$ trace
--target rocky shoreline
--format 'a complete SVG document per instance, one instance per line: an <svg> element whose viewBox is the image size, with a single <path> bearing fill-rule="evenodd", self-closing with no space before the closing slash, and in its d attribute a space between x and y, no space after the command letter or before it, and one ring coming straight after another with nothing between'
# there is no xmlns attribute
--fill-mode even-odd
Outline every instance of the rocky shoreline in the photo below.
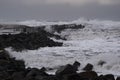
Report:
<svg viewBox="0 0 120 80"><path fill-rule="evenodd" d="M43 30L40 31L42 32L34 33L27 33L13 34L6 34L0 35L0 47L3 48L11 47L14 48L12 49L16 51L29 50L33 50L37 49L41 47L48 47L46 46L51 47L58 46L62 46L63 43L61 42L56 42L49 38L50 37L54 37L58 39L58 38L61 39L62 39L60 36L56 35L54 35Z"/></svg>
<svg viewBox="0 0 120 80"><path fill-rule="evenodd" d="M101 75L97 75L99 74L95 71L93 71L94 67L92 64L88 63L82 70L82 72L77 72L78 68L82 66L81 65L79 61L76 61L72 64L67 64L62 67L58 68L54 75L53 74L49 74L45 71L48 70L43 66L44 67L40 69L36 68L26 68L25 64L23 60L17 60L14 58L10 56L8 52L3 49L7 47L12 47L14 51L31 50L35 50L41 47L47 47L47 46L51 47L58 46L62 46L63 43L59 42L56 42L51 39L50 38L50 37L54 37L57 39L65 39L60 37L59 35L55 35L46 31L43 29L38 29L41 31L37 32L27 32L26 30L19 34L6 34L0 35L0 80L120 80L120 76L119 75L116 79L115 76L116 75L111 74ZM55 25L51 27L53 30L59 33L64 30L67 29L81 29L85 27L81 25L69 24L71 25ZM98 63L100 64L98 65L102 65L101 66L107 62L102 61ZM28 28L28 30L34 29L32 28Z"/></svg>
<svg viewBox="0 0 120 80"><path fill-rule="evenodd" d="M50 47L61 46L64 44L61 42L56 42L51 39L50 38L50 37L54 37L55 39L59 39L66 40L65 38L58 35L54 34L54 32L60 33L64 30L67 29L82 29L86 26L84 26L80 24L79 25L75 24L71 24L55 25L50 25L50 30L53 32L49 32L49 29L48 31L45 29L49 27L45 26L42 26L32 27L24 25L9 25L11 24L6 25L8 24L4 25L6 24L2 25L1 23L0 27L1 31L7 30L8 32L5 33L7 34L2 33L1 35L0 33L0 47L3 48L11 47L14 48L12 49L16 51L29 50L33 50L37 49L41 47ZM19 32L18 34L14 34L17 32ZM9 33L12 31L14 33Z"/></svg>
<svg viewBox="0 0 120 80"><path fill-rule="evenodd" d="M16 60L16 59L11 57L8 52L3 49L1 49L0 52L0 80L114 80L120 80L120 77L116 77L118 78L116 79L115 78L113 74L99 75L94 71L93 70L94 66L93 65L88 63L83 69L83 72L78 73L77 71L81 64L77 61L76 61L72 64L68 64L62 67L56 71L55 75L50 74L46 73L46 68L44 67L40 69L34 68L26 68L23 60Z"/></svg>

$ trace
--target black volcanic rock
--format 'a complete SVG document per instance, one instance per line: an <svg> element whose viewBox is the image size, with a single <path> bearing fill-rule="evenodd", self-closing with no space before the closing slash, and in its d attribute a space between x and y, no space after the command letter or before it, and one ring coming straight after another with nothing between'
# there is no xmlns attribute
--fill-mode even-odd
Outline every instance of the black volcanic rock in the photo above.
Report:
<svg viewBox="0 0 120 80"><path fill-rule="evenodd" d="M103 66L105 63L106 65L106 62L101 60L98 62L98 65Z"/></svg>
<svg viewBox="0 0 120 80"><path fill-rule="evenodd" d="M85 26L80 24L63 24L61 25L52 25L52 29L57 32L60 33L62 33L60 32L66 29L81 29L85 28Z"/></svg>
<svg viewBox="0 0 120 80"><path fill-rule="evenodd" d="M120 80L120 77L117 77L116 80Z"/></svg>
<svg viewBox="0 0 120 80"><path fill-rule="evenodd" d="M115 80L114 75L110 74L105 74L107 75L101 75L94 80Z"/></svg>
<svg viewBox="0 0 120 80"><path fill-rule="evenodd" d="M86 71L91 71L93 69L93 65L89 63L82 69Z"/></svg>
<svg viewBox="0 0 120 80"><path fill-rule="evenodd" d="M34 68L25 68L25 64L23 60L17 60L14 58L12 58L10 57L8 52L3 49L1 49L0 53L0 57L4 56L2 57L4 58L0 58L0 80L115 80L114 76L115 75L109 74L97 76L99 75L94 71L88 71L77 73L77 69L75 69L79 67L77 66L80 66L80 63L76 61L73 65L70 64L66 65L63 67L57 70L56 74L54 75L47 74L45 71L47 69L45 68L44 67L40 69ZM119 80L119 76L118 78L116 80Z"/></svg>
<svg viewBox="0 0 120 80"><path fill-rule="evenodd" d="M105 80L115 80L114 75L110 74L106 74L108 75L104 75Z"/></svg>
<svg viewBox="0 0 120 80"><path fill-rule="evenodd" d="M12 80L12 78L11 78L13 74L13 73L21 71L24 71L25 70L25 66L24 61L20 60L15 60L14 58L10 58L10 57L7 51L3 50L1 50L0 55L0 57L4 57L2 58L0 58L0 80ZM3 54L4 54L4 55L3 56Z"/></svg>
<svg viewBox="0 0 120 80"><path fill-rule="evenodd" d="M88 72L83 72L79 73L79 77L80 76L85 79L92 80L96 79L98 76L96 72L94 71L86 71Z"/></svg>
<svg viewBox="0 0 120 80"><path fill-rule="evenodd" d="M77 72L79 67L80 67L80 63L77 61L76 60L73 64L73 65L74 68Z"/></svg>
<svg viewBox="0 0 120 80"><path fill-rule="evenodd" d="M64 75L62 80L88 80L86 78L82 78L82 77L78 75L80 74L74 73L70 73L72 74L68 74Z"/></svg>
<svg viewBox="0 0 120 80"><path fill-rule="evenodd" d="M2 49L0 49L0 60L9 60L9 59L10 55L9 57L8 52Z"/></svg>
<svg viewBox="0 0 120 80"><path fill-rule="evenodd" d="M78 71L78 67L80 66L80 63L76 61L72 64L74 65L68 64L66 65L61 67L61 68L56 71L56 76L60 79L71 80L74 79L72 80L76 79L75 80L79 78L79 76L76 71ZM72 77L73 77L72 79L68 79Z"/></svg>
<svg viewBox="0 0 120 80"><path fill-rule="evenodd" d="M48 38L50 34L47 33L43 31L44 32L34 33L23 33L10 35L9 33L9 35L5 35L4 33L4 35L0 35L0 47L2 48L11 47L15 50L17 51L21 51L25 49L27 49L32 50L37 49L41 47L48 47L46 46L51 47L58 46L62 46L62 43L58 42L55 42L49 38Z"/></svg>

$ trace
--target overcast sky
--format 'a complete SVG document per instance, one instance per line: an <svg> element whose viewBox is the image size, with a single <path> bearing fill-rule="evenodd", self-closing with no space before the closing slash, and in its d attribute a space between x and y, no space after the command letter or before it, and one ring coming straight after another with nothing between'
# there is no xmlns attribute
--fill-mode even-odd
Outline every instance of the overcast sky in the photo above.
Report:
<svg viewBox="0 0 120 80"><path fill-rule="evenodd" d="M116 20L120 21L120 0L0 0L0 19L3 20L13 20L11 21L18 20L46 20L51 21L68 20L73 20L77 19L81 17L84 17L90 19L95 19L112 20Z"/></svg>

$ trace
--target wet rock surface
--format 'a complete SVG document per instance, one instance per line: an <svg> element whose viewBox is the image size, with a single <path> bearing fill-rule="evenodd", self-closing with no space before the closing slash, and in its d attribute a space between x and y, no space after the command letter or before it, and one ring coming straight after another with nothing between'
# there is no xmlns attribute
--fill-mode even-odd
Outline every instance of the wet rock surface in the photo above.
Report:
<svg viewBox="0 0 120 80"><path fill-rule="evenodd" d="M120 76L119 78L118 76L116 80L120 80Z"/></svg>
<svg viewBox="0 0 120 80"><path fill-rule="evenodd" d="M84 72L78 73L80 74L78 75L85 79L87 79L90 80L88 79L92 80L96 79L98 76L96 72L94 71L88 71Z"/></svg>
<svg viewBox="0 0 120 80"><path fill-rule="evenodd" d="M99 75L94 71L90 70L92 71L86 71L78 73L76 67L77 69L79 65L80 67L80 63L78 62L76 62L72 64L68 64L57 70L55 75L52 75L45 72L46 70L46 68L44 67L40 69L34 68L25 68L25 66L24 61L20 60L15 60L17 59L13 58L10 57L8 52L3 49L1 49L0 54L0 80L115 80L114 76L115 75L109 74L97 76ZM119 76L116 80L119 80L120 79Z"/></svg>
<svg viewBox="0 0 120 80"><path fill-rule="evenodd" d="M86 71L91 71L93 69L93 65L89 63L82 69Z"/></svg>
<svg viewBox="0 0 120 80"><path fill-rule="evenodd" d="M10 35L12 34L5 35L7 34L0 35L0 47L3 48L10 47L14 48L12 49L16 51L29 50L33 50L37 49L41 47L51 47L58 46L62 46L63 43L59 42L56 42L49 38L50 37L54 36L55 37L60 39L60 36L54 35L47 32L43 30L39 31L41 32L33 33L26 33L14 34Z"/></svg>

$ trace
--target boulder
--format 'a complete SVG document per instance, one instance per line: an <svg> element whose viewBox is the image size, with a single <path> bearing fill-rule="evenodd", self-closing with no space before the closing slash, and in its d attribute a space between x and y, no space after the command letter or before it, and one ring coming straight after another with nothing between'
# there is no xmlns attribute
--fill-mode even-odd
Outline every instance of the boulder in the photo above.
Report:
<svg viewBox="0 0 120 80"><path fill-rule="evenodd" d="M75 73L71 74L68 74L64 75L62 80L88 80L86 78L82 78L79 74Z"/></svg>
<svg viewBox="0 0 120 80"><path fill-rule="evenodd" d="M99 75L101 76L96 77L94 80L104 80L103 75Z"/></svg>
<svg viewBox="0 0 120 80"><path fill-rule="evenodd" d="M59 69L56 71L56 75L59 74L64 75L65 74L76 73L76 71L73 67L72 65L68 64L64 66L63 66Z"/></svg>
<svg viewBox="0 0 120 80"><path fill-rule="evenodd" d="M115 80L114 75L110 74L106 74L108 75L104 75L104 79L107 80Z"/></svg>
<svg viewBox="0 0 120 80"><path fill-rule="evenodd" d="M94 80L115 80L114 75L110 74L106 74L108 75L101 75Z"/></svg>
<svg viewBox="0 0 120 80"><path fill-rule="evenodd" d="M73 64L73 67L77 72L79 67L80 67L80 63L77 61L76 60Z"/></svg>
<svg viewBox="0 0 120 80"><path fill-rule="evenodd" d="M89 63L82 69L86 71L91 71L93 69L93 65Z"/></svg>
<svg viewBox="0 0 120 80"><path fill-rule="evenodd" d="M80 24L64 24L60 25L52 25L51 27L53 31L51 32L56 32L61 33L63 30L68 29L76 29L74 30L78 29L82 29L86 27L85 26Z"/></svg>
<svg viewBox="0 0 120 80"><path fill-rule="evenodd" d="M34 78L35 80L36 77L39 78L37 77L42 78L48 76L48 74L47 73L36 68L32 68L27 74L25 79L33 79Z"/></svg>
<svg viewBox="0 0 120 80"><path fill-rule="evenodd" d="M98 65L103 66L105 63L106 65L106 62L101 60L98 62Z"/></svg>
<svg viewBox="0 0 120 80"><path fill-rule="evenodd" d="M120 77L117 77L116 80L120 80Z"/></svg>
<svg viewBox="0 0 120 80"><path fill-rule="evenodd" d="M73 65L68 64L64 66L57 70L56 73L57 78L59 79L63 78L63 76L67 74L71 74L76 73L76 69L74 69Z"/></svg>
<svg viewBox="0 0 120 80"><path fill-rule="evenodd" d="M44 67L43 66L40 70L40 71L45 72L47 69Z"/></svg>
<svg viewBox="0 0 120 80"><path fill-rule="evenodd" d="M0 59L9 60L10 56L9 56L8 52L3 49L0 49Z"/></svg>
<svg viewBox="0 0 120 80"><path fill-rule="evenodd" d="M15 60L14 58L12 59L11 59L10 63L9 68L17 71L24 71L25 69L25 64L23 60Z"/></svg>
<svg viewBox="0 0 120 80"><path fill-rule="evenodd" d="M93 79L97 78L98 76L96 72L94 71L86 71L88 72L83 72L79 73L79 77L80 76L83 78L92 80Z"/></svg>

